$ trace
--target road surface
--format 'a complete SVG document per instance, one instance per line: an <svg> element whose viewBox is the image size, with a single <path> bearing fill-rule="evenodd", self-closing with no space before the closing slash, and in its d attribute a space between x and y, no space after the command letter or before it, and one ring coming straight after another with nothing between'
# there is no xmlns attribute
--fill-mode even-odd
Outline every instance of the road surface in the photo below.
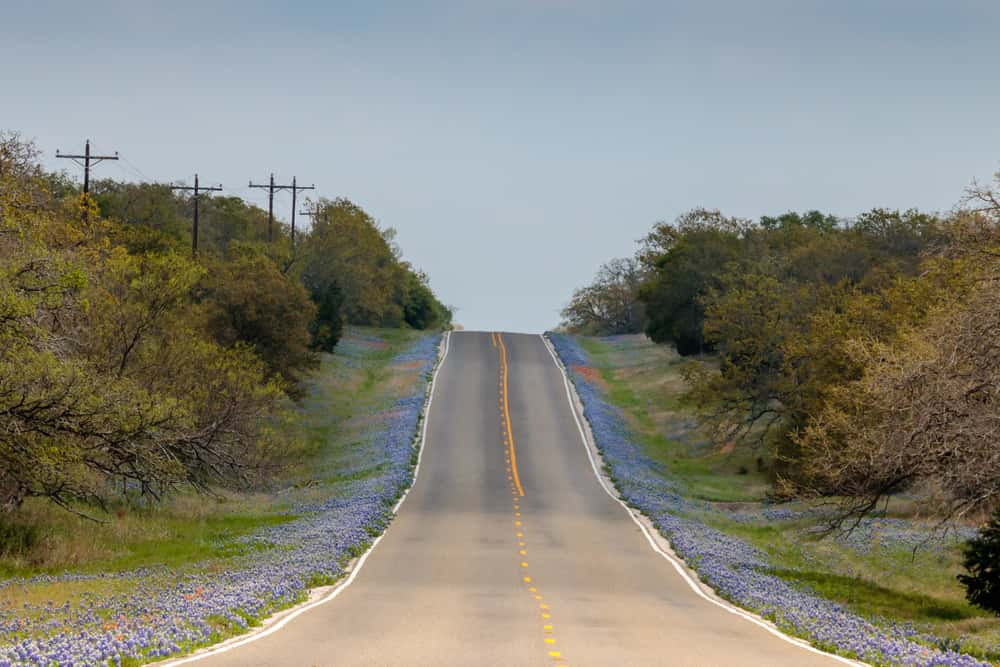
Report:
<svg viewBox="0 0 1000 667"><path fill-rule="evenodd" d="M453 665L567 666L642 665L733 665L805 667L840 664L832 658L803 649L697 596L669 562L653 551L637 525L601 487L588 460L565 391L562 375L539 336L463 332L451 334L450 351L438 375L419 477L386 534L352 582L336 599L307 611L273 634L197 661L206 667L349 665L408 666Z"/></svg>

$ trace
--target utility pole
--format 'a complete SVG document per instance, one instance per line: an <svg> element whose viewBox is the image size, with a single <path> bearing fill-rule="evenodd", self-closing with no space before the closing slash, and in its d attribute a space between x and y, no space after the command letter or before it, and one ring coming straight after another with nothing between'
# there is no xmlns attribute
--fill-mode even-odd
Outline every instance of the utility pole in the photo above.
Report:
<svg viewBox="0 0 1000 667"><path fill-rule="evenodd" d="M84 194L89 194L89 178L91 166L105 160L119 160L117 150L113 156L97 156L91 154L89 138L85 144L85 151L83 155L73 155L61 154L57 148L56 157L61 158L71 159L77 164L84 168L84 179L83 190ZM79 160L83 160L82 164Z"/></svg>
<svg viewBox="0 0 1000 667"><path fill-rule="evenodd" d="M310 190L315 189L315 185L307 186L296 186L296 177L293 176L291 189L292 193L292 206L291 229L291 244L294 249L295 237L295 220L296 208L297 192L300 190Z"/></svg>
<svg viewBox="0 0 1000 667"><path fill-rule="evenodd" d="M291 185L276 185L274 182L274 175L272 172L268 184L254 184L251 180L248 184L249 188L268 188L268 242L273 242L273 206L274 194L276 191L291 190L293 194L291 224L291 241L294 246L296 202L297 191L315 189L315 185L307 186L297 186L296 178L294 176Z"/></svg>
<svg viewBox="0 0 1000 667"><path fill-rule="evenodd" d="M199 184L199 178L196 172L193 187L187 186L170 186L172 190L193 191L193 206L192 247L192 254L196 254L198 247L199 221L199 196L200 192L222 191L221 185L216 187L201 187Z"/></svg>
<svg viewBox="0 0 1000 667"><path fill-rule="evenodd" d="M321 208L318 202L314 202L309 210L298 211L298 215L302 216L306 216L313 219L313 223L315 226L315 222L320 215Z"/></svg>

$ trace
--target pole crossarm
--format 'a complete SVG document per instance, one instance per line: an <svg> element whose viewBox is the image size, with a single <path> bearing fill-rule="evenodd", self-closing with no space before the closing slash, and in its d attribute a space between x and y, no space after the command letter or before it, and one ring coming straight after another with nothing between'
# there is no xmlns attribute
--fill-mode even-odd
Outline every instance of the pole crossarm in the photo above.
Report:
<svg viewBox="0 0 1000 667"><path fill-rule="evenodd" d="M171 189L178 190L182 190L195 191L196 193L212 191L221 191L224 189L221 187L196 186L170 186Z"/></svg>
<svg viewBox="0 0 1000 667"><path fill-rule="evenodd" d="M90 168L105 160L119 160L119 156L117 151L112 155L93 155L91 152L90 139L85 141L85 151L83 155L61 153L57 148L56 155L57 158L70 159L75 163L84 168L84 185L83 190L84 194L89 194Z"/></svg>

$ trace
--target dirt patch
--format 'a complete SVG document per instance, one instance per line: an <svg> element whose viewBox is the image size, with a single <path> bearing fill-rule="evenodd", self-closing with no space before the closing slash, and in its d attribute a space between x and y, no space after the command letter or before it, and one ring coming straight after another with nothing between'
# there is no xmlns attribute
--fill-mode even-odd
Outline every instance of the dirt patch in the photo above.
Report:
<svg viewBox="0 0 1000 667"><path fill-rule="evenodd" d="M394 364L394 368L401 370L417 370L421 368L425 365L425 362L417 360L413 361L401 362Z"/></svg>
<svg viewBox="0 0 1000 667"><path fill-rule="evenodd" d="M598 370L590 366L578 365L572 365L571 370L585 379L586 381L595 385L603 391L607 392L608 388L606 383Z"/></svg>
<svg viewBox="0 0 1000 667"><path fill-rule="evenodd" d="M405 393L410 389L418 375L411 373L397 373L390 378L387 384L387 390L390 395L395 396Z"/></svg>

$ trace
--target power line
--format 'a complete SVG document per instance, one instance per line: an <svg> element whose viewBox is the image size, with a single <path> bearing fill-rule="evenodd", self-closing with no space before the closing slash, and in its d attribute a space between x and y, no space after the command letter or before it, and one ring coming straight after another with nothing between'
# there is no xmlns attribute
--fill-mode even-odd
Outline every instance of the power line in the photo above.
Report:
<svg viewBox="0 0 1000 667"><path fill-rule="evenodd" d="M120 156L121 160L144 181L150 183L154 182L147 175L125 156Z"/></svg>
<svg viewBox="0 0 1000 667"><path fill-rule="evenodd" d="M199 192L222 191L221 183L219 187L200 187L198 174L196 172L194 180L194 186L169 186L174 190L193 191L194 204L193 214L192 237L192 253L196 255L198 246L199 220Z"/></svg>
<svg viewBox="0 0 1000 667"><path fill-rule="evenodd" d="M61 154L57 148L56 157L61 158L71 159L77 164L84 168L84 179L83 190L84 194L89 194L89 180L91 164L95 165L105 160L120 160L117 152L112 156L99 156L91 154L90 141L88 138L85 145L85 151L83 155L73 155ZM83 160L82 164L79 160Z"/></svg>

